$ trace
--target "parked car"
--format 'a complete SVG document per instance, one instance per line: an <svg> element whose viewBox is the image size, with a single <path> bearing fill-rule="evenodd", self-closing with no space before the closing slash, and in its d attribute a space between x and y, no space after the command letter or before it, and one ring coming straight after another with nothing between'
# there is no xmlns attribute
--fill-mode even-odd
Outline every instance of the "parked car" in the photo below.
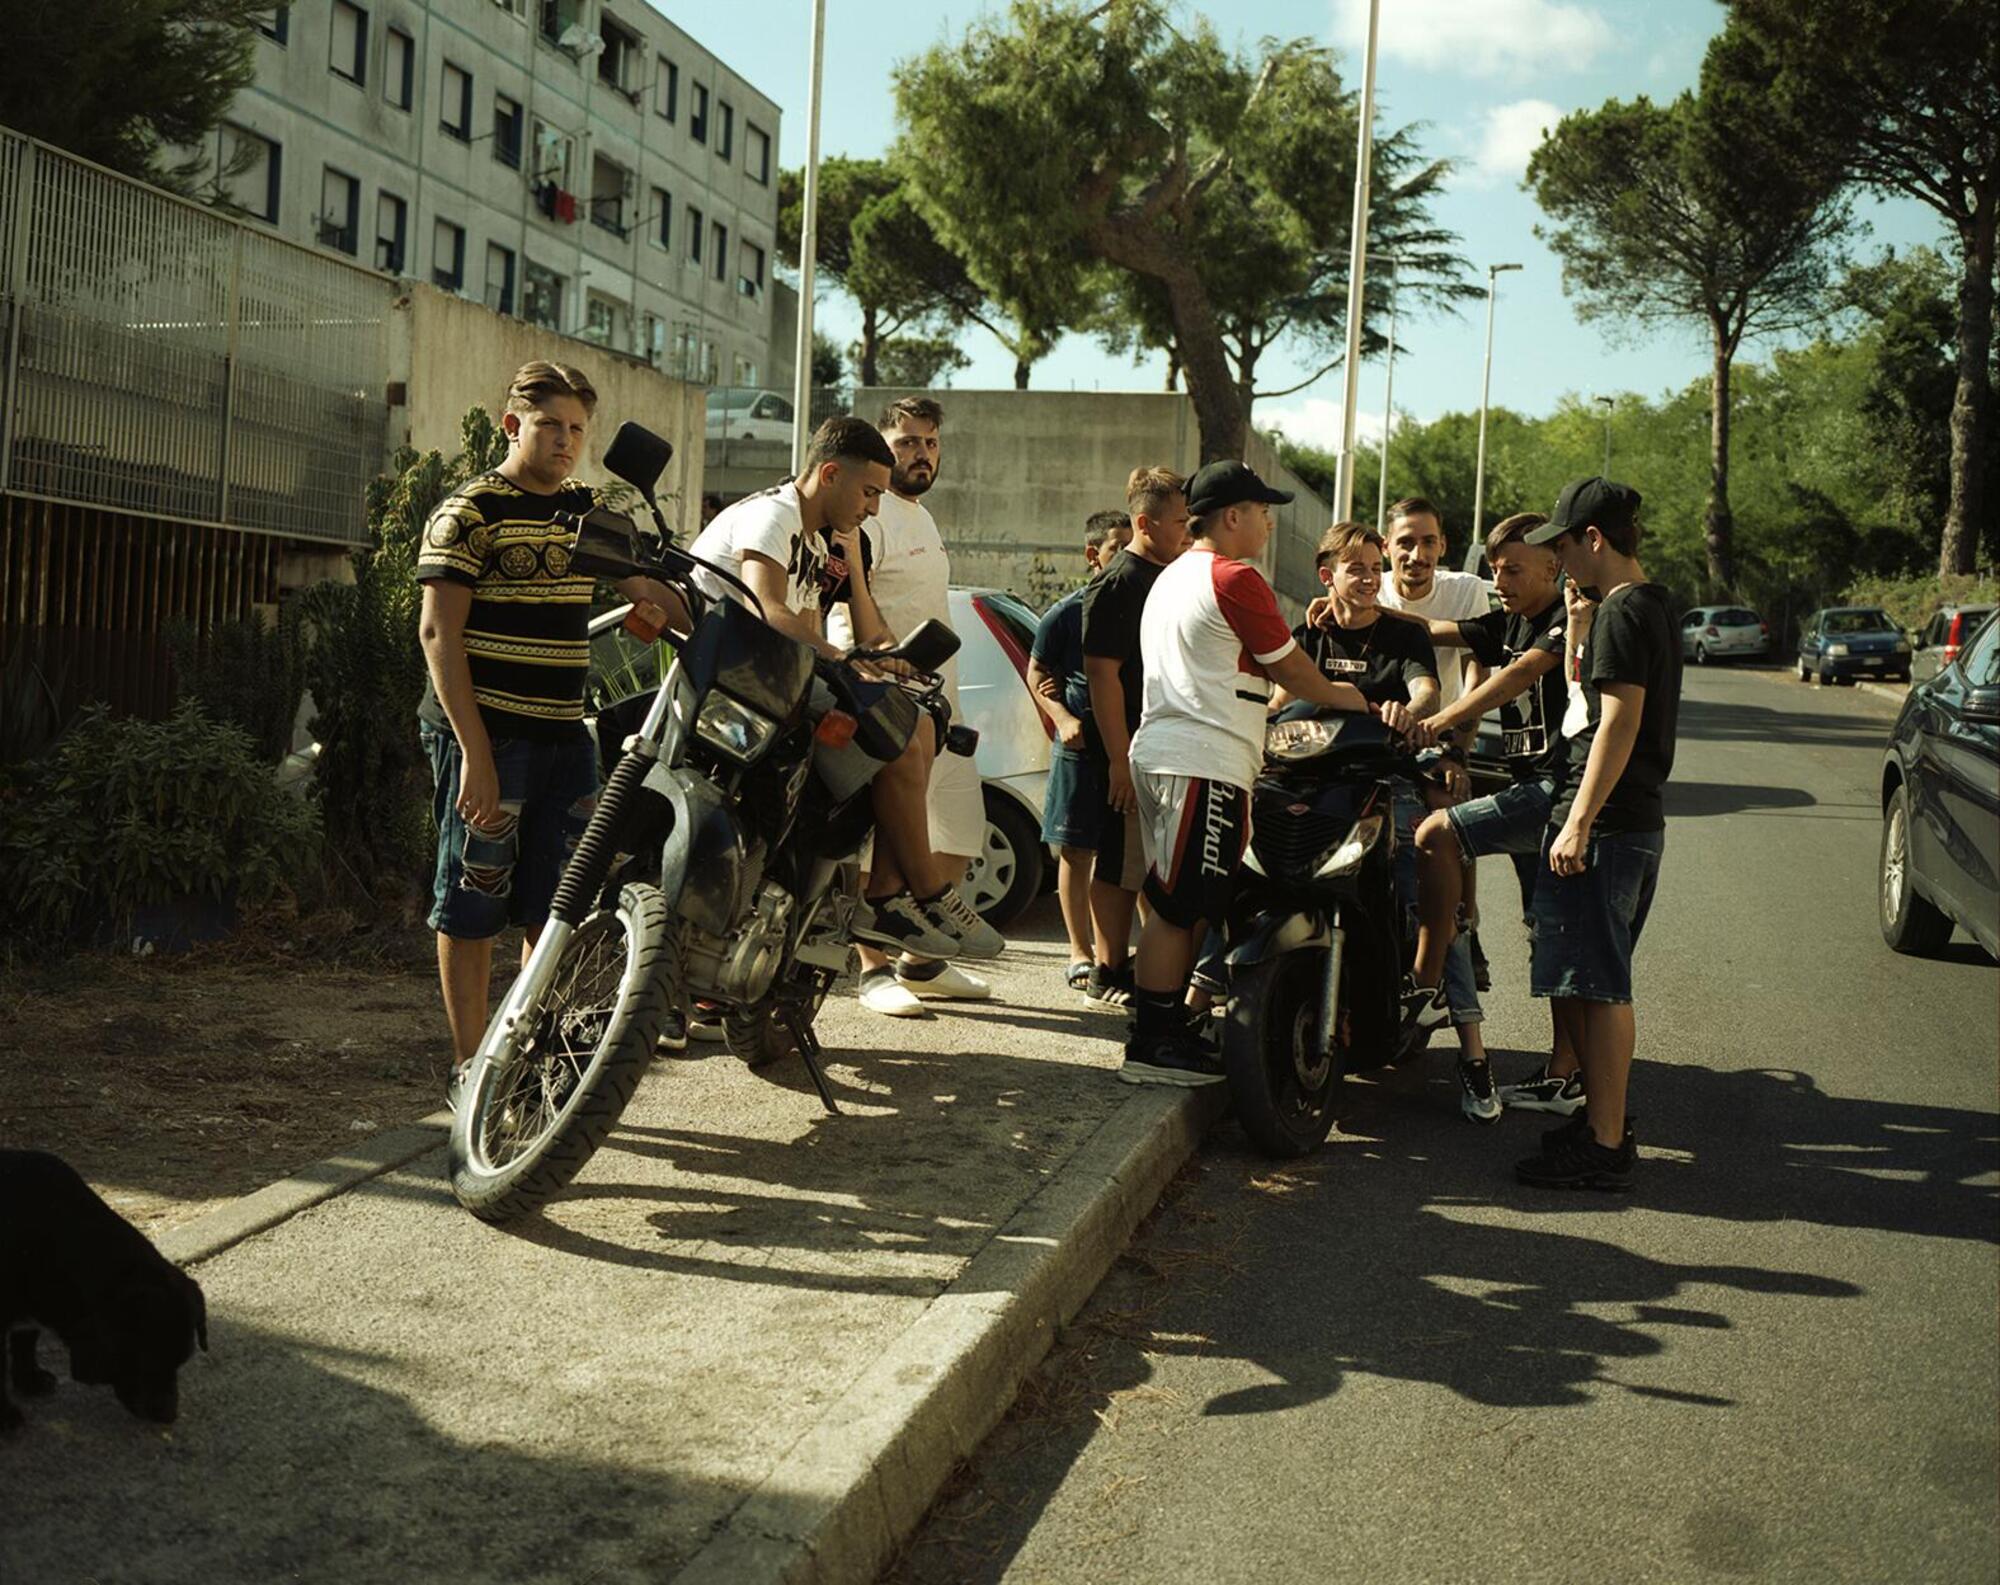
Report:
<svg viewBox="0 0 2000 1585"><path fill-rule="evenodd" d="M1797 663L1800 680L1816 677L1821 684L1850 684L1860 676L1910 680L1911 646L1908 638L1882 609L1870 607L1839 607L1814 613L1803 624Z"/></svg>
<svg viewBox="0 0 2000 1585"><path fill-rule="evenodd" d="M1976 633L1982 621L1995 610L1994 604L1948 605L1939 608L1922 627L1912 634L1911 676L1913 682L1923 681L1935 676L1954 661L1966 642Z"/></svg>
<svg viewBox="0 0 2000 1585"><path fill-rule="evenodd" d="M1717 660L1768 656L1770 648L1769 626L1755 612L1742 606L1704 606L1691 609L1683 616L1681 629L1683 657L1704 665Z"/></svg>
<svg viewBox="0 0 2000 1585"><path fill-rule="evenodd" d="M1913 686L1892 731L1882 775L1883 824L1878 892L1882 933L1891 948L1908 954L1935 951L1947 942L1955 925L1963 928L1988 952L2000 957L2000 621L1989 616L1951 663L1933 677Z"/></svg>
<svg viewBox="0 0 2000 1585"><path fill-rule="evenodd" d="M792 435L794 408L789 396L774 390L744 387L720 387L709 390L706 400L706 438L713 440L764 440L789 441Z"/></svg>
<svg viewBox="0 0 2000 1585"><path fill-rule="evenodd" d="M974 759L982 777L987 817L986 839L963 890L969 904L995 927L1003 930L1024 912L1054 877L1054 859L1040 835L1053 732L1027 687L1026 674L1038 614L1017 597L1002 590L954 588L950 591L951 624L963 641L958 660L961 717L981 734Z"/></svg>

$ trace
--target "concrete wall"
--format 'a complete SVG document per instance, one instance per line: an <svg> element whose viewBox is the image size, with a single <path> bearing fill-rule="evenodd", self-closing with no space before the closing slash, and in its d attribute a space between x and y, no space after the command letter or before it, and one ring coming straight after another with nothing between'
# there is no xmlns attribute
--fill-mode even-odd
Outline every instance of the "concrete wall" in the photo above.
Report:
<svg viewBox="0 0 2000 1585"><path fill-rule="evenodd" d="M399 302L392 327L391 377L406 382L406 406L392 410L392 426L416 448L454 451L463 414L477 404L498 418L509 378L518 366L535 358L572 364L590 377L600 399L580 477L592 482L602 479L601 454L622 421L632 419L670 440L676 451L659 490L663 512L684 541L699 529L699 500L702 489L705 392L701 387L665 377L644 363L541 330L429 286L413 285Z"/></svg>
<svg viewBox="0 0 2000 1585"><path fill-rule="evenodd" d="M945 409L939 480L925 498L949 547L955 583L1007 587L1039 607L1082 579L1084 519L1098 510L1123 508L1125 481L1134 467L1154 463L1190 473L1199 460L1199 434L1191 403L1179 393L1126 393L947 389L934 393ZM1311 548L1330 520L1328 507L1278 464L1273 444L1253 432L1246 459L1268 482L1299 494L1292 505L1278 509L1279 528L1265 557L1265 570L1294 614L1315 591ZM855 393L854 412L873 420L885 403L911 391L866 388Z"/></svg>

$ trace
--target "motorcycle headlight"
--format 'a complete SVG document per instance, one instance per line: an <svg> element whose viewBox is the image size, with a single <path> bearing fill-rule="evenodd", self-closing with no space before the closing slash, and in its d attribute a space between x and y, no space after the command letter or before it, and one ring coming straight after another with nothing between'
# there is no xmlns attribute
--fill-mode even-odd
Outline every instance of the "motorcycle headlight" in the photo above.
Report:
<svg viewBox="0 0 2000 1585"><path fill-rule="evenodd" d="M1846 657L1849 653L1849 646L1845 643L1835 642L1828 645L1826 653L1831 657Z"/></svg>
<svg viewBox="0 0 2000 1585"><path fill-rule="evenodd" d="M696 720L696 735L721 754L740 764L748 764L761 754L777 730L778 723L720 691L712 691L703 702Z"/></svg>
<svg viewBox="0 0 2000 1585"><path fill-rule="evenodd" d="M1319 720L1298 720L1274 724L1267 729L1266 752L1269 757L1282 760L1298 760L1310 758L1324 751L1334 739L1334 724Z"/></svg>
<svg viewBox="0 0 2000 1585"><path fill-rule="evenodd" d="M1344 840L1327 855L1315 872L1314 879L1331 879L1351 873L1358 868L1366 854L1379 838L1384 824L1383 815L1375 814L1358 821Z"/></svg>

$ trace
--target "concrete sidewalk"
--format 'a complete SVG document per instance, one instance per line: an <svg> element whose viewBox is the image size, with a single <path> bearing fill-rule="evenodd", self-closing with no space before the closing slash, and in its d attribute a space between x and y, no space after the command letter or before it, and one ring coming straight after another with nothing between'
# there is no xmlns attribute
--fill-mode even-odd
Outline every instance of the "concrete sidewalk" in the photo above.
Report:
<svg viewBox="0 0 2000 1585"><path fill-rule="evenodd" d="M182 1421L165 1434L130 1419L108 1392L65 1384L0 1451L0 1579L41 1584L421 1580L479 1582L868 1580L940 1486L999 1415L1059 1324L1081 1303L1198 1138L1217 1096L1124 1087L1112 1079L1124 1023L1062 988L1063 947L1047 902L992 976L997 998L920 1021L880 1020L838 1001L819 1022L844 1117L826 1117L796 1061L759 1078L713 1046L654 1066L609 1145L547 1215L495 1230L450 1200L436 1137L409 1131L176 1232L168 1252L190 1259L209 1296L213 1356L182 1371Z"/></svg>

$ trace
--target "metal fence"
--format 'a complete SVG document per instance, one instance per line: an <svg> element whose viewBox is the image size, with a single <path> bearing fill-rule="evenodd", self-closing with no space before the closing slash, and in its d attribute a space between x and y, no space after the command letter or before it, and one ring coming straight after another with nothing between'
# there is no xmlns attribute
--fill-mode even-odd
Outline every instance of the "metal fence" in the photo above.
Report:
<svg viewBox="0 0 2000 1585"><path fill-rule="evenodd" d="M387 322L396 284L0 128L0 487L16 495L303 538L352 543L365 540L364 496L386 452Z"/></svg>

